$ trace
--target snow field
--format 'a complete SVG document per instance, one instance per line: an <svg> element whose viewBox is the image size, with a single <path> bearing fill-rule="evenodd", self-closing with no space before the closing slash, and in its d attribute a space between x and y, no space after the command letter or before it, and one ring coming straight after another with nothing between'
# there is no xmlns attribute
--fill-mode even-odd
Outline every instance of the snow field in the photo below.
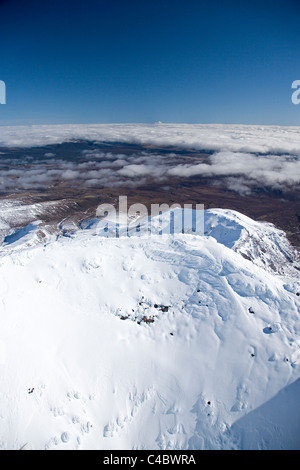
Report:
<svg viewBox="0 0 300 470"><path fill-rule="evenodd" d="M109 449L211 449L284 446L299 445L297 439L284 431L286 424L282 413L276 418L283 391L287 392L294 407L300 368L299 325L300 297L295 295L299 286L298 278L278 275L245 258L235 249L236 243L219 229L218 236L183 234L111 238L96 237L94 230L79 230L71 238L50 236L45 244L19 239L1 247L0 268L0 340L5 350L5 357L0 366L2 385L0 392L0 449ZM295 409L289 424L291 429L299 430L299 415ZM224 223L223 217L227 218L227 227L236 214L216 213ZM250 221L241 216L242 226L251 232ZM244 419L253 432L249 437L243 426Z"/></svg>

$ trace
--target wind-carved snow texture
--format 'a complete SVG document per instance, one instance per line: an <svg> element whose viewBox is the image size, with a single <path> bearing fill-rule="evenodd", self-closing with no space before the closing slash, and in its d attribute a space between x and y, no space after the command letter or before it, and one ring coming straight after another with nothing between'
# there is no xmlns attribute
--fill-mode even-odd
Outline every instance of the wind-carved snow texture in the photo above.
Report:
<svg viewBox="0 0 300 470"><path fill-rule="evenodd" d="M293 253L283 235L270 225L261 224L232 211L213 210L205 212L205 234L200 235L187 228L188 233L158 234L168 223L167 213L152 221L153 235L143 230L143 221L139 221L140 232L121 237L102 236L101 224L88 224L70 237L45 233L42 242L35 238L39 225L2 243L0 257L0 341L4 355L0 364L2 383L0 394L0 449L227 449L300 448L299 425L300 329L300 285ZM266 249L260 257L259 245Z"/></svg>

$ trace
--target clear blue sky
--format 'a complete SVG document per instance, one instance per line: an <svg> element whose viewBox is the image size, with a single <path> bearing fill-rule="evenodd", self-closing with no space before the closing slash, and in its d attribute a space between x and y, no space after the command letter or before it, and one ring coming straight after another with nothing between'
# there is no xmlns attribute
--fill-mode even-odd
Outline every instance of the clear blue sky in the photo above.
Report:
<svg viewBox="0 0 300 470"><path fill-rule="evenodd" d="M0 80L5 81L7 89L7 105L0 105L0 125L28 124L152 122L223 123L300 125L300 106L291 104L292 82L300 79L300 0L243 1L161 0L0 0Z"/></svg>

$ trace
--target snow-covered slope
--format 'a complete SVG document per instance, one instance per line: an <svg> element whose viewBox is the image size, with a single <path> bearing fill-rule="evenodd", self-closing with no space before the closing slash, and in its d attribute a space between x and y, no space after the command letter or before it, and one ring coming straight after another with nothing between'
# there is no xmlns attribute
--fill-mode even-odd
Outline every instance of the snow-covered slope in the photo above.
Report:
<svg viewBox="0 0 300 470"><path fill-rule="evenodd" d="M132 230L130 238L120 231L120 238L105 236L98 224L65 236L48 235L43 244L35 239L38 227L25 230L24 236L11 237L1 246L0 269L0 375L0 449L113 449L191 449L300 448L299 411L300 343L299 339L300 287L293 261L288 272L272 270L267 260L284 260L283 248L290 249L282 234L268 225L260 224L231 211L213 210L205 214L205 235L176 231L176 216L173 234L159 233L168 223L167 216L152 219L153 232L150 237L141 222L139 232ZM266 252L261 256L255 234Z"/></svg>
<svg viewBox="0 0 300 470"><path fill-rule="evenodd" d="M259 223L242 214L235 211L215 209L206 211L205 224L205 234L212 236L220 243L224 244L259 266L270 272L274 272L282 275L287 274L298 277L300 274L300 261L299 252L291 246L286 237L284 231L276 229L272 223Z"/></svg>

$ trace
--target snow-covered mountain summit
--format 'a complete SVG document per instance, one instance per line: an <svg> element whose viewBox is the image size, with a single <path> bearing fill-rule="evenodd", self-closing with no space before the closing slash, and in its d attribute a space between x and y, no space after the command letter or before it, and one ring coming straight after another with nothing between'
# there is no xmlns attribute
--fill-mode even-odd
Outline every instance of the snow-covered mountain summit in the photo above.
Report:
<svg viewBox="0 0 300 470"><path fill-rule="evenodd" d="M258 223L233 211L211 210L204 214L203 235L193 231L193 215L185 234L180 229L181 211L175 210L172 220L167 212L151 219L151 233L145 220L133 221L129 228L119 225L119 237L114 237L104 221L93 221L72 232L47 233L42 225L35 224L9 235L0 246L0 295L1 301L0 366L2 385L0 392L0 444L2 449L30 448L35 449L187 449L299 448L299 410L300 344L299 339L300 287L296 255L282 234L269 224Z"/></svg>
<svg viewBox="0 0 300 470"><path fill-rule="evenodd" d="M108 219L101 220L95 219L86 221L81 227L92 229L94 233L102 237L128 236L133 237L140 237L158 235L195 234L206 237L212 237L220 244L238 253L255 264L270 272L298 277L300 270L300 260L299 253L296 248L292 247L283 231L275 228L273 224L265 222L257 222L246 216L233 210L215 209L197 211L192 209L184 208L173 208L153 217L140 217L129 219L123 215L116 230L116 222L120 220L114 218L113 222Z"/></svg>

